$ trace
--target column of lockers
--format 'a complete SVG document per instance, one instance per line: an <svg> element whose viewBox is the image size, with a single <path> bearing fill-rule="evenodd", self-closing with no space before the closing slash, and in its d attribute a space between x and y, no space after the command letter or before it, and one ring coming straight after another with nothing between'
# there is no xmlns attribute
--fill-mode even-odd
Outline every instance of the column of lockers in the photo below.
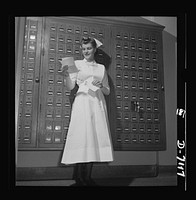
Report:
<svg viewBox="0 0 196 200"><path fill-rule="evenodd" d="M37 145L37 125L38 127L37 121L39 113L39 100L38 102L39 97L40 75L40 62L42 30L42 19L35 17L27 17L24 28L24 32L23 49L19 51L22 55L22 66L16 66L21 68L20 81L19 103L18 120L18 126L17 133L18 145L19 149L28 148L35 148Z"/></svg>
<svg viewBox="0 0 196 200"><path fill-rule="evenodd" d="M113 72L113 82L115 86L115 91L116 117L113 130L114 144L114 148L117 150L165 150L165 124L164 101L163 69L162 50L162 31L150 28L135 27L130 25L130 27L123 27L113 26L112 29L112 63L114 69Z"/></svg>

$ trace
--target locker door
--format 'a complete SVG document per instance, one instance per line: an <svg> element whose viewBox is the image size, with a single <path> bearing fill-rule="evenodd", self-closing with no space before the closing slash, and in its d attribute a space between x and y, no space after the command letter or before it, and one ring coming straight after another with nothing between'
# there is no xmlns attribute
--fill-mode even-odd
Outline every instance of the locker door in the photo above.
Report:
<svg viewBox="0 0 196 200"><path fill-rule="evenodd" d="M39 101L38 103L40 80L40 62L41 42L41 38L42 22L41 18L31 17L27 17L26 19L24 41L22 66L17 66L22 68L21 69L20 91L19 98L19 105L18 128L18 145L19 149L28 147L29 148L36 147L37 135L37 121L38 111Z"/></svg>
<svg viewBox="0 0 196 200"><path fill-rule="evenodd" d="M151 28L135 27L123 27L125 26L120 27L113 25L111 28L112 33L111 44L112 53L113 61L112 59L113 73L112 79L115 89L116 99L111 99L112 104L116 105L117 111L111 109L112 115L117 117L110 118L110 123L113 124L112 130L113 138L114 150L164 150L166 145L165 136L165 122L164 99L162 47L162 34L160 30L159 31L151 30ZM120 111L123 117L119 118L117 113ZM122 129L119 131L118 123L122 124ZM127 68L122 66L125 61ZM123 37L123 35L127 35L127 37Z"/></svg>
<svg viewBox="0 0 196 200"><path fill-rule="evenodd" d="M103 42L103 45L97 56L98 62L105 62L103 55L104 51L108 51L107 31L104 25L78 21L65 18L58 19L56 18L45 18L44 43L44 53L41 72L42 76L42 82L40 92L40 98L41 112L39 118L39 140L38 147L48 149L62 148L66 140L67 131L69 126L71 111L71 103L73 99L73 91L69 92L66 88L64 82L64 77L58 74L59 64L59 60L63 57L69 56L73 56L75 60L79 59L83 59L80 48L80 42L83 36L96 36L97 39Z"/></svg>

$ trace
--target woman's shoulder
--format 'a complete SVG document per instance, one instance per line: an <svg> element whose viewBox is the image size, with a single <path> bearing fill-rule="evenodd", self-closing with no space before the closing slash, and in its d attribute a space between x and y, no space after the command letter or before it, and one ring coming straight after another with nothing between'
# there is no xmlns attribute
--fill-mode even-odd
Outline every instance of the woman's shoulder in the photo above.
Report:
<svg viewBox="0 0 196 200"><path fill-rule="evenodd" d="M105 66L102 64L97 63L99 68L102 68L100 69L105 70Z"/></svg>
<svg viewBox="0 0 196 200"><path fill-rule="evenodd" d="M76 60L74 61L76 65L77 64L83 63L83 60Z"/></svg>
<svg viewBox="0 0 196 200"><path fill-rule="evenodd" d="M83 64L83 60L76 60L74 61L77 68L80 69Z"/></svg>

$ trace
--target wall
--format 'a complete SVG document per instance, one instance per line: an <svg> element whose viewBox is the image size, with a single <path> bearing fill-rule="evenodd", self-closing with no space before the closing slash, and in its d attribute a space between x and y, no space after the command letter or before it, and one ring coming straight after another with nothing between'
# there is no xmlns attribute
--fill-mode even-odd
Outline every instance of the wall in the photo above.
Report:
<svg viewBox="0 0 196 200"><path fill-rule="evenodd" d="M135 21L136 22L148 24L153 24L149 21L152 21L165 26L165 30L163 32L163 45L164 67L165 96L166 128L167 147L166 151L157 152L137 151L114 151L114 162L110 163L110 165L151 165L155 164L166 165L176 165L176 149L177 127L176 109L177 103L176 95L177 89L176 83L177 77L177 66L176 62L177 58L176 43L176 18L172 17L144 17L146 18L138 17L105 17L108 19L121 20L131 22ZM35 167L52 166L56 166L60 165L60 161L62 152L60 151L18 151L18 160L17 167Z"/></svg>

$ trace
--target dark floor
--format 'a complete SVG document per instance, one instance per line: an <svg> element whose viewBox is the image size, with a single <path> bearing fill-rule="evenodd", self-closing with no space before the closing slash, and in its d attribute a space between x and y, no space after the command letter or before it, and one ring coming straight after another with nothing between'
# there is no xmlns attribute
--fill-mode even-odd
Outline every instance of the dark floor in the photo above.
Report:
<svg viewBox="0 0 196 200"><path fill-rule="evenodd" d="M160 174L156 177L134 178L116 178L105 179L103 178L93 180L100 186L176 186L177 184L177 178L176 174ZM70 186L76 182L73 180L45 180L43 181L18 181L16 182L16 186Z"/></svg>

